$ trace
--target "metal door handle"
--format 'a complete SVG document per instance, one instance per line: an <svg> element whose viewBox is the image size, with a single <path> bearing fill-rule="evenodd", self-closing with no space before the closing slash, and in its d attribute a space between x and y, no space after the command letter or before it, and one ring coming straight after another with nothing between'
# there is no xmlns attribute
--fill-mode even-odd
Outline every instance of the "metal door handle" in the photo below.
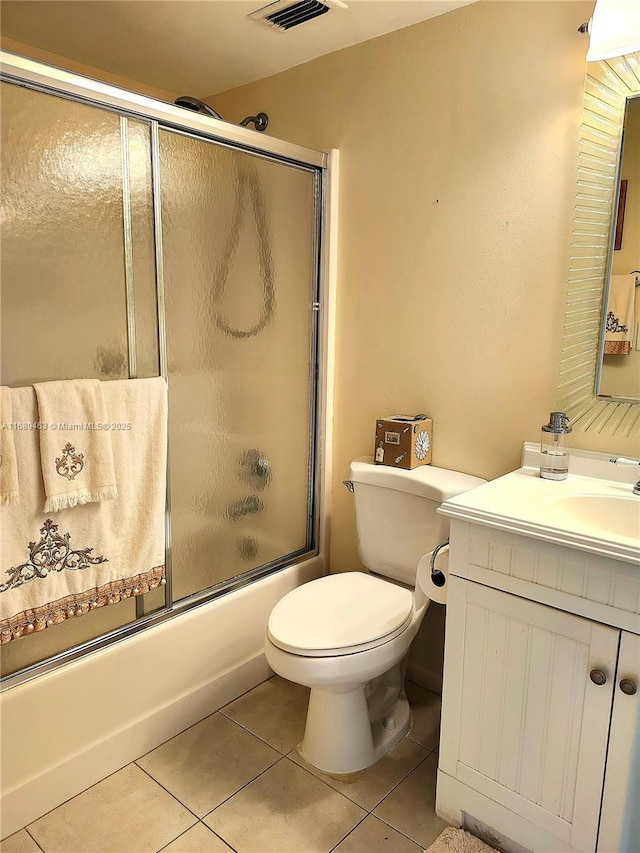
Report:
<svg viewBox="0 0 640 853"><path fill-rule="evenodd" d="M637 686L631 679L625 678L620 681L619 686L622 692L627 695L631 696L636 694L637 690Z"/></svg>

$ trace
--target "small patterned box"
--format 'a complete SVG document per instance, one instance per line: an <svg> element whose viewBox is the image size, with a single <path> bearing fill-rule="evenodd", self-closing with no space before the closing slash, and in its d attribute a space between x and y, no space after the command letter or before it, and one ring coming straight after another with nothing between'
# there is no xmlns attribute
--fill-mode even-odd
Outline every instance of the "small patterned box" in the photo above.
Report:
<svg viewBox="0 0 640 853"><path fill-rule="evenodd" d="M376 429L374 457L376 463L407 469L412 469L421 465L431 464L432 458L432 420L423 414L412 416L397 415L376 419Z"/></svg>

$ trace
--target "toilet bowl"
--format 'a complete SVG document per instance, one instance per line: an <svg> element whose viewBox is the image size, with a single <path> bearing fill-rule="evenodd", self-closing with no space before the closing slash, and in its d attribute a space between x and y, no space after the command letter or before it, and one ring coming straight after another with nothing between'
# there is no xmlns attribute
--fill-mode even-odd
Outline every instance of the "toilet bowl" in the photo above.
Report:
<svg viewBox="0 0 640 853"><path fill-rule="evenodd" d="M299 751L308 762L319 769L332 774L348 774L368 767L395 745L411 728L411 714L404 690L404 661L429 603L423 592L416 607L415 595L405 588L360 572L327 576L303 585L282 599L272 612L265 642L265 654L272 669L285 678L311 688L305 732ZM292 630L286 619L295 611L297 616L306 612L312 622L325 622L325 632L319 632L314 625L299 624ZM348 638L344 636L343 610L352 610ZM383 607L385 596L394 599L386 615ZM363 613L363 603L375 605ZM311 603L313 612L305 608Z"/></svg>
<svg viewBox="0 0 640 853"><path fill-rule="evenodd" d="M304 736L299 750L303 758L319 770L336 775L350 774L371 766L410 730L412 716L403 686L409 649L428 607L428 560L418 569L420 558L448 538L448 522L435 512L442 500L485 482L469 475L426 466L410 471L373 465L368 458L351 463L349 485L355 497L359 555L371 573L356 571L325 576L294 589L276 604L270 615L265 641L265 655L272 669L281 676L311 689Z"/></svg>

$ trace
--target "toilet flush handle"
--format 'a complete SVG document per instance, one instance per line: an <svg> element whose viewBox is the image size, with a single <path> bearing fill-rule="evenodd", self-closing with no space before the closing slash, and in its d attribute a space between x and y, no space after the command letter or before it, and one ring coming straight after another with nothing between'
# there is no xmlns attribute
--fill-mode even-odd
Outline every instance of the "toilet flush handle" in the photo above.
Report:
<svg viewBox="0 0 640 853"><path fill-rule="evenodd" d="M345 480L344 482L343 480L343 485L346 487L349 492L353 494L354 492L354 485L353 481L349 480Z"/></svg>

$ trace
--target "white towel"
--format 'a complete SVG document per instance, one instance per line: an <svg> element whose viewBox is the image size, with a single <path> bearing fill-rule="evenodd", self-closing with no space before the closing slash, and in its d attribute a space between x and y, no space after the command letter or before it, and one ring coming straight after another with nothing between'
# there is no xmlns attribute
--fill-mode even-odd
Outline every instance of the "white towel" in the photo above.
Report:
<svg viewBox="0 0 640 853"><path fill-rule="evenodd" d="M0 505L14 505L19 503L19 488L14 436L16 424L13 422L11 400L11 391L9 387L3 385L0 389Z"/></svg>
<svg viewBox="0 0 640 853"><path fill-rule="evenodd" d="M111 421L124 427L113 432L114 459L119 485L119 498L102 503L91 503L58 512L54 517L42 513L44 495L39 463L39 441L35 430L18 431L15 436L22 505L5 507L0 515L2 546L0 573L0 639L3 643L130 596L148 592L164 583L167 410L166 382L160 378L104 382L103 392ZM12 402L15 420L37 422L36 398L33 388L12 389Z"/></svg>
<svg viewBox="0 0 640 853"><path fill-rule="evenodd" d="M604 355L628 355L631 351L634 326L634 308L636 277L632 274L626 275L612 275L610 279L606 323L604 350Z"/></svg>
<svg viewBox="0 0 640 853"><path fill-rule="evenodd" d="M93 379L83 379L35 384L39 415L40 454L46 499L44 505L44 512L55 512L82 504L114 499L118 494L113 460L111 423L105 403L102 381Z"/></svg>

